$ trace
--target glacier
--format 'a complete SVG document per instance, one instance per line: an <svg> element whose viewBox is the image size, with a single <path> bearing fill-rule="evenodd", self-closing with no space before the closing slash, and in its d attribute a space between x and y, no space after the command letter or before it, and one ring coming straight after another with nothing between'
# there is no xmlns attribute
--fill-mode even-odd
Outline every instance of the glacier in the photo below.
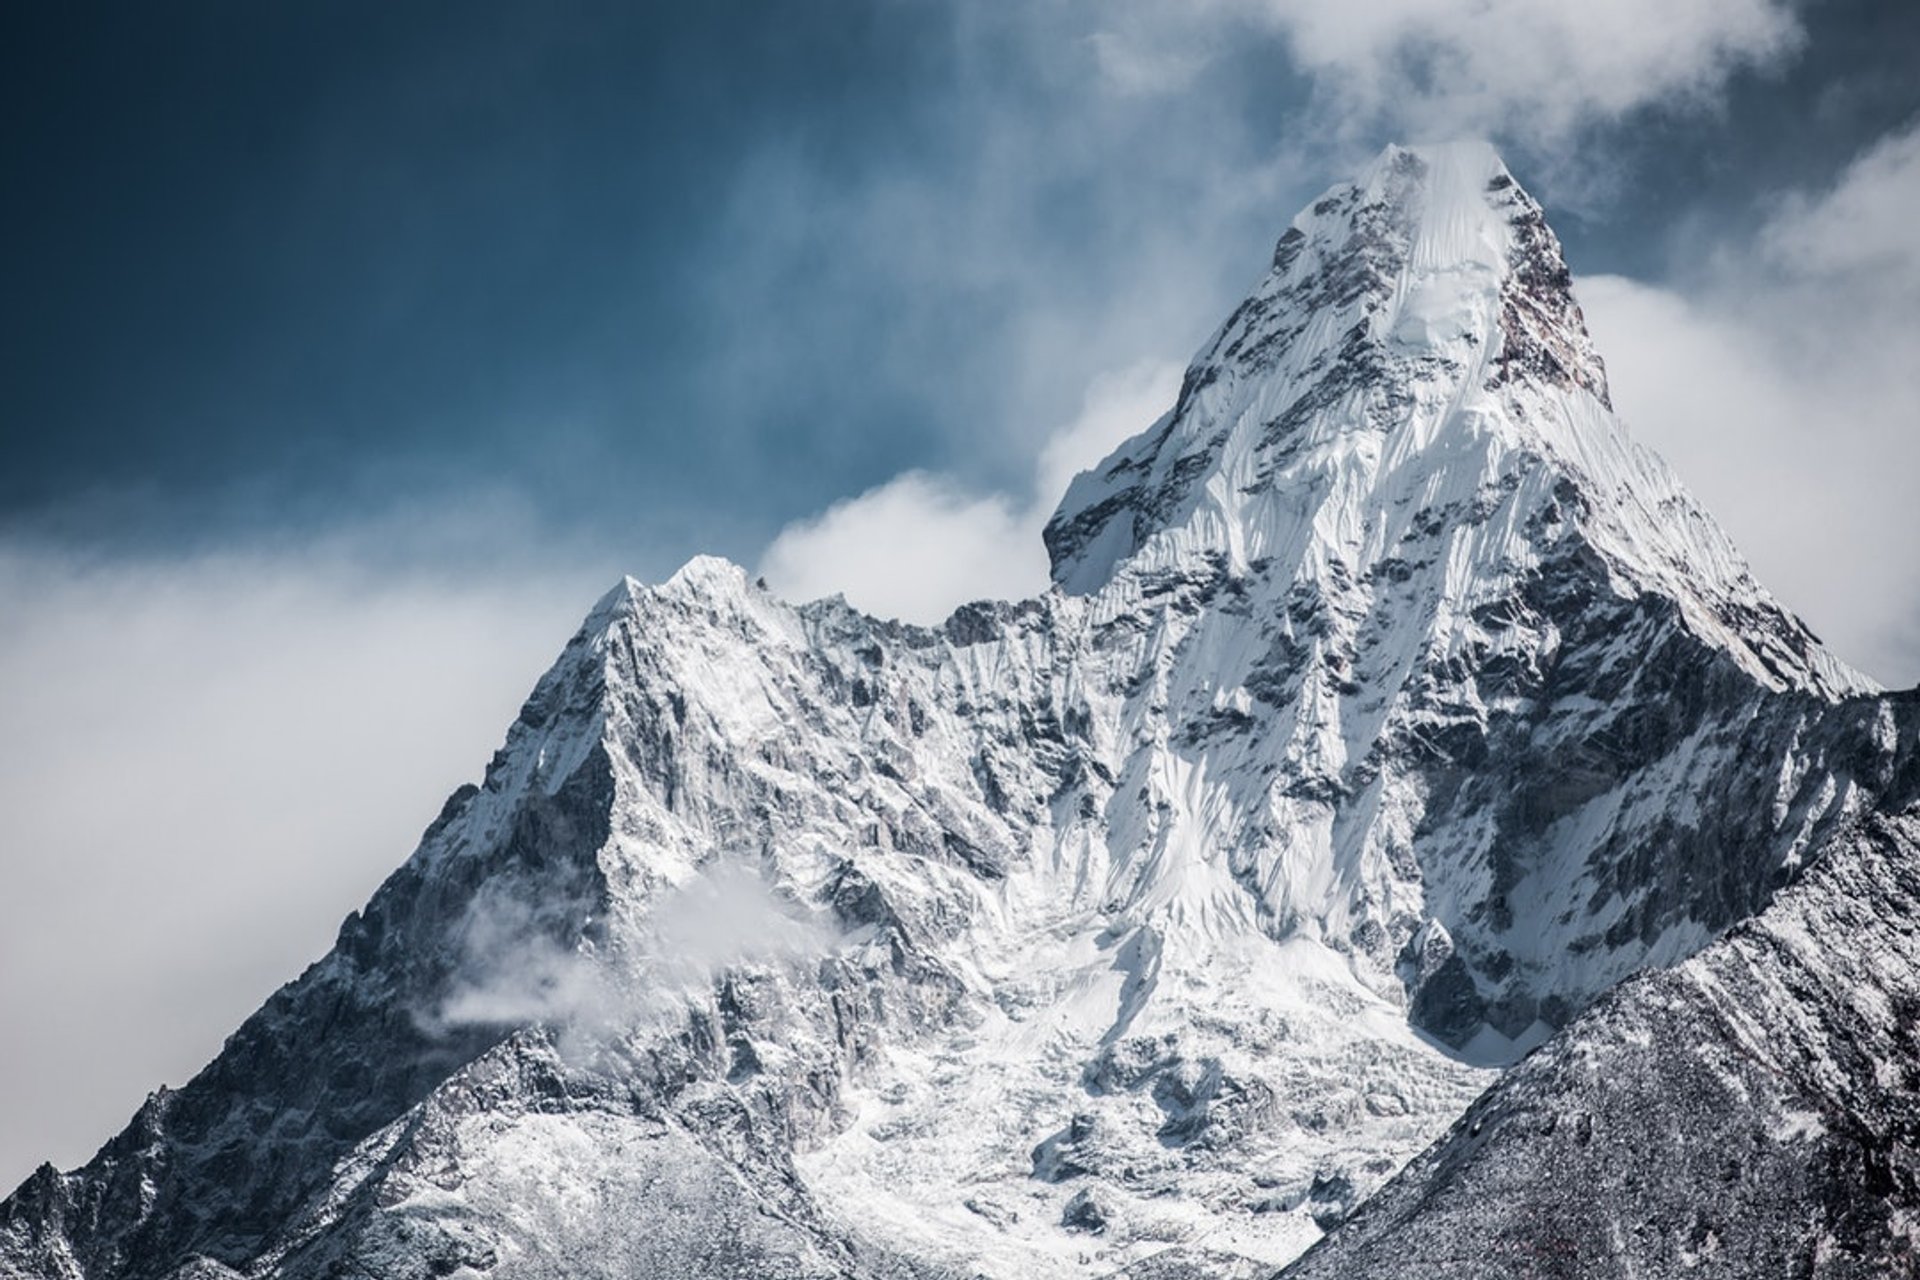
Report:
<svg viewBox="0 0 1920 1280"><path fill-rule="evenodd" d="M867 617L837 599L790 605L723 560L697 558L664 584L621 583L601 601L529 698L480 784L457 791L409 859L341 929L334 950L270 999L187 1086L161 1091L81 1170L41 1169L0 1207L0 1275L72 1279L361 1276L1229 1277L1328 1267L1409 1199L1469 1118L1560 1062L1619 1000L1695 974L1912 796L1916 705L1845 666L1761 587L1713 519L1615 416L1557 238L1490 147L1394 147L1296 217L1252 292L1192 361L1173 409L1073 483L1045 531L1055 585L1035 600L967 604L936 628Z"/></svg>

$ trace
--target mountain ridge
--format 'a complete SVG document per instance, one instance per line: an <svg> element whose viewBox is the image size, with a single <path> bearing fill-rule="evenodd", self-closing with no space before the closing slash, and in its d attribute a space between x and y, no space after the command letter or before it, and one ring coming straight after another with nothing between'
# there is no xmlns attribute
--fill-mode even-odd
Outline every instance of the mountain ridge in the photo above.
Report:
<svg viewBox="0 0 1920 1280"><path fill-rule="evenodd" d="M1297 218L1261 284L1194 361L1174 410L1072 485L1047 533L1057 588L1028 602L968 604L936 628L870 619L837 600L785 605L725 561L699 557L657 588L626 579L605 596L527 701L480 785L457 792L414 854L342 928L333 952L270 1000L187 1087L159 1095L83 1171L38 1173L0 1207L0 1269L35 1277L570 1275L585 1271L770 1276L1253 1275L1279 1267L1322 1236L1447 1127L1497 1074L1633 972L1682 960L1754 913L1887 795L1913 712L1831 658L1763 589L1682 486L1618 426L1545 217L1488 149L1393 150ZM753 927L709 956L670 925L712 900Z"/></svg>
<svg viewBox="0 0 1920 1280"><path fill-rule="evenodd" d="M1487 1091L1450 1130L1337 1230L1282 1273L1291 1280L1358 1275L1428 1279L1663 1274L1740 1277L1764 1274L1865 1277L1912 1274L1920 1220L1915 1015L1920 1009L1920 953L1913 924L1920 904L1920 773L1907 737L1898 793L1906 803L1859 820L1768 907L1677 968L1637 974Z"/></svg>

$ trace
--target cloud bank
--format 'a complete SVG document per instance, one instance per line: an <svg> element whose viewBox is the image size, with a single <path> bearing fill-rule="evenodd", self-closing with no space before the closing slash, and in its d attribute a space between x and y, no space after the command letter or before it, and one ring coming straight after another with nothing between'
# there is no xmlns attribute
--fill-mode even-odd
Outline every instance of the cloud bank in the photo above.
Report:
<svg viewBox="0 0 1920 1280"><path fill-rule="evenodd" d="M0 832L8 889L0 895L0 1002L10 1051L0 1054L0 1096L17 1101L0 1124L0 1183L8 1189L45 1158L71 1167L118 1129L154 1085L185 1081L272 990L326 951L338 922L406 857L447 792L478 775L524 696L610 576L513 570L467 576L370 566L338 546L176 559L101 562L0 542Z"/></svg>
<svg viewBox="0 0 1920 1280"><path fill-rule="evenodd" d="M1639 435L1665 455L1748 555L1759 577L1843 657L1886 683L1902 687L1920 681L1920 505L1914 498L1920 448L1920 240L1912 234L1912 210L1920 205L1920 125L1883 139L1852 163L1831 188L1785 198L1749 247L1721 249L1685 287L1661 287L1617 277L1585 278L1577 286L1598 345L1607 359L1618 407Z"/></svg>
<svg viewBox="0 0 1920 1280"><path fill-rule="evenodd" d="M810 600L837 593L868 613L929 625L942 621L956 606L977 599L1019 599L1039 593L1048 583L1048 562L1040 532L1073 475L1093 465L1172 406L1183 366L1167 361L1148 361L1096 377L1086 390L1078 416L1047 439L1037 459L1033 488L1022 495L970 494L954 479L915 470L781 530L762 557L758 570L778 592L796 600Z"/></svg>

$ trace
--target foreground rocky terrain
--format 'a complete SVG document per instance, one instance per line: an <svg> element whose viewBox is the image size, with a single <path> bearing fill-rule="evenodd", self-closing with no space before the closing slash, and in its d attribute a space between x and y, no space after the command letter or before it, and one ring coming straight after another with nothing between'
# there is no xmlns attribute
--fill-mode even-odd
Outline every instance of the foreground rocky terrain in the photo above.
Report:
<svg viewBox="0 0 1920 1280"><path fill-rule="evenodd" d="M867 618L837 600L792 607L717 559L608 594L532 694L478 787L463 788L322 960L274 996L183 1089L162 1091L82 1170L40 1170L0 1208L0 1274L27 1277L438 1276L1149 1277L1269 1275L1295 1259L1308 1275L1466 1274L1493 1239L1513 1274L1636 1275L1673 1260L1796 1259L1797 1224L1823 1224L1849 1267L1888 1268L1911 1221L1910 1127L1894 1102L1911 1083L1913 698L1886 695L1829 654L1757 584L1714 522L1616 420L1556 242L1537 205L1482 146L1392 150L1294 220L1262 281L1193 362L1174 409L1074 483L1047 530L1056 587L1034 601L967 605L936 629ZM1529 1254L1543 1220L1567 1243Z"/></svg>
<svg viewBox="0 0 1920 1280"><path fill-rule="evenodd" d="M1342 1228L1285 1273L1288 1277L1515 1277L1640 1275L1874 1277L1920 1274L1920 813L1918 805L1898 815L1870 818L1833 844L1814 868L1763 911L1682 966L1634 977L1497 1083L1455 1126Z"/></svg>

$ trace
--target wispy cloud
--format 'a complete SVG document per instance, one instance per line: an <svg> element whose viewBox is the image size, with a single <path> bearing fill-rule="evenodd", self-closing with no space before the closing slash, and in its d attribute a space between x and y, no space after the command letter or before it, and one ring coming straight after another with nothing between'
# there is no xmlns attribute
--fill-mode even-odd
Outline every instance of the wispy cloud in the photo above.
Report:
<svg viewBox="0 0 1920 1280"><path fill-rule="evenodd" d="M563 1052L585 1059L711 999L715 982L731 971L808 962L829 954L848 938L821 913L780 894L752 868L736 860L716 859L687 881L659 893L622 924L606 949L559 946L545 927L545 903L501 894L481 895L463 923L462 971L447 999L422 1019L429 1026L470 1024L541 1025L553 1031Z"/></svg>
<svg viewBox="0 0 1920 1280"><path fill-rule="evenodd" d="M1710 105L1728 77L1741 69L1768 66L1796 51L1804 35L1790 5L1778 0L1613 0L1602 5L1571 0L1363 0L1339 5L1310 0L1212 0L1196 5L1140 0L1123 6L1099 39L1100 67L1114 86L1127 91L1179 91L1213 52L1231 45L1222 28L1264 31L1282 37L1291 63L1314 78L1331 120L1350 130L1394 129L1417 140L1493 132L1533 142L1549 141L1652 104Z"/></svg>
<svg viewBox="0 0 1920 1280"><path fill-rule="evenodd" d="M1915 234L1914 212L1920 208L1920 123L1881 139L1854 160L1828 191L1796 193L1786 198L1763 233L1762 244L1768 259L1793 278L1822 284L1835 275L1845 278L1851 305L1910 307L1920 300L1920 237Z"/></svg>

